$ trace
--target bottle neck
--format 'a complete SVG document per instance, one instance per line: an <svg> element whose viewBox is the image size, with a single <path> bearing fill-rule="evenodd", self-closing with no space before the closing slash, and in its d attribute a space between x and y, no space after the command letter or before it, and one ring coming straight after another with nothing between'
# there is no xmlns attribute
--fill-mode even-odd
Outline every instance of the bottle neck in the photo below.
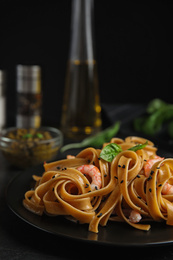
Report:
<svg viewBox="0 0 173 260"><path fill-rule="evenodd" d="M93 35L94 35L93 31L94 27L93 20L93 0L73 0L72 2L72 6L71 27L71 40L70 53L69 57L71 61L75 61L77 63L88 61L93 61L94 59L94 45L93 47L94 42Z"/></svg>

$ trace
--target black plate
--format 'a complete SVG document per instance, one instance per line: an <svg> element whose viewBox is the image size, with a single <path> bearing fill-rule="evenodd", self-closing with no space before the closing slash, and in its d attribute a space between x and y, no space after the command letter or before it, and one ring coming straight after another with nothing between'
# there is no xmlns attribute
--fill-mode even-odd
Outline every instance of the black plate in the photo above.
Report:
<svg viewBox="0 0 173 260"><path fill-rule="evenodd" d="M33 168L23 171L18 175L9 183L6 194L7 198L7 202L12 211L18 216L22 219L35 227L47 232L57 235L73 239L82 240L86 242L89 242L107 245L118 246L140 246L159 245L164 244L173 243L173 227L168 226L164 223L151 223L151 228L148 232L144 231L137 230L125 223L118 223L109 221L106 227L99 227L99 233L97 234L88 231L88 224L79 225L68 220L63 217L51 217L46 215L38 216L28 211L23 207L22 202L25 193L30 187L32 180L32 175L35 174L40 175L43 173L43 169L42 165L37 167ZM160 150L162 156L171 157L171 154L165 152Z"/></svg>

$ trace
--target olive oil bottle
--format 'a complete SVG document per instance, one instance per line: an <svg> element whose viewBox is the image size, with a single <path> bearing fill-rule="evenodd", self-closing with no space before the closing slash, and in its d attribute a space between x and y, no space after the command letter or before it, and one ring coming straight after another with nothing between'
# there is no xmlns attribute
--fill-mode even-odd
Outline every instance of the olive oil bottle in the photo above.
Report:
<svg viewBox="0 0 173 260"><path fill-rule="evenodd" d="M94 134L100 130L102 122L101 121L101 109L99 97L98 77L97 68L97 64L94 51L93 26L93 0L72 0L71 35L71 39L69 59L67 63L67 69L62 110L61 127L64 134L67 137L75 139L81 139L91 134Z"/></svg>

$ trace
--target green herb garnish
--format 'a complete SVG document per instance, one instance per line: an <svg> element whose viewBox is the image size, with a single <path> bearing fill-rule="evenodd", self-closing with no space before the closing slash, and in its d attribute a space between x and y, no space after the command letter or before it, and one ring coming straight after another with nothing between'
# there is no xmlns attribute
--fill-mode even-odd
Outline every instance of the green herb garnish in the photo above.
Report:
<svg viewBox="0 0 173 260"><path fill-rule="evenodd" d="M92 136L90 136L86 138L81 142L80 143L76 143L68 144L62 147L60 151L63 152L65 152L67 150L77 148L81 148L89 146L91 146L96 148L100 148L105 142L109 142L111 138L115 136L119 130L120 126L120 122L118 121L112 126Z"/></svg>
<svg viewBox="0 0 173 260"><path fill-rule="evenodd" d="M145 148L148 143L148 141L147 141L143 144L139 144L128 149L129 150L136 152L138 150Z"/></svg>
<svg viewBox="0 0 173 260"><path fill-rule="evenodd" d="M112 162L112 161L116 155L118 155L122 150L122 149L118 144L114 143L111 143L109 144L103 148L100 154L100 158L104 159L105 161Z"/></svg>
<svg viewBox="0 0 173 260"><path fill-rule="evenodd" d="M113 159L121 152L122 152L122 148L117 144L115 143L111 143L109 144L103 148L100 154L100 158L103 159L108 162L112 162ZM139 144L128 149L129 150L136 152L138 150L145 148L148 143L148 141L147 141L143 144Z"/></svg>

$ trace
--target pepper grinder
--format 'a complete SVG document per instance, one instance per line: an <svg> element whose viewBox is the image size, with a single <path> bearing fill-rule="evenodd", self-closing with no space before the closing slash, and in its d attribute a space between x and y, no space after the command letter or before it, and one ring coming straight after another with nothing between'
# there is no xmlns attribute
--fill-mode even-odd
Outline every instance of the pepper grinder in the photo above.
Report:
<svg viewBox="0 0 173 260"><path fill-rule="evenodd" d="M39 128L41 125L41 106L42 102L41 81L41 68L37 65L17 65L17 105L16 126L19 128Z"/></svg>

